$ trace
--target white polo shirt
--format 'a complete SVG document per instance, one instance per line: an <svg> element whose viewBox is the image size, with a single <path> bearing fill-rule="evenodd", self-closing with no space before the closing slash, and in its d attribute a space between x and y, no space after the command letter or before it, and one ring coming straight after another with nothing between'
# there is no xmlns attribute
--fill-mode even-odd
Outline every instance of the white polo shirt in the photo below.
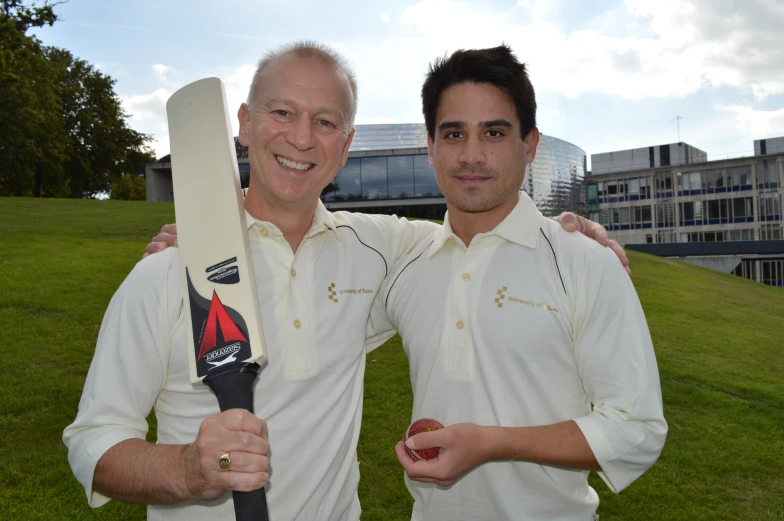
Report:
<svg viewBox="0 0 784 521"><path fill-rule="evenodd" d="M356 492L359 476L356 449L361 419L367 319L378 289L392 263L438 226L428 222L411 222L390 216L328 212L319 202L312 226L295 255L276 226L247 217L268 362L262 369L255 388L255 413L268 423L272 472L267 491L270 518L276 521L359 520L360 509ZM90 506L98 507L110 499L92 490L94 467L106 450L127 438L144 439L148 429L146 418L152 408L156 412L158 444L181 444L193 442L203 419L220 413L216 397L205 385L189 383L187 337L176 247L140 261L113 297L105 315L75 422L63 431L72 470L85 489ZM216 501L148 506L148 520L234 520L232 496L228 493ZM371 348L390 337L385 334L369 341Z"/></svg>
<svg viewBox="0 0 784 521"><path fill-rule="evenodd" d="M376 328L397 328L409 358L414 399L413 419L431 416L447 425L463 422L508 427L545 425L575 419L604 471L599 474L614 492L622 490L654 463L662 449L666 434L657 366L645 318L633 286L612 251L579 234L564 232L559 224L543 217L527 195L521 192L520 201L508 217L492 231L475 236L468 249L450 228L448 215L442 228L393 267L377 298L370 323ZM599 499L587 482L588 472L568 470L530 463L501 461L482 464L448 488L406 480L415 501L412 520L591 520Z"/></svg>

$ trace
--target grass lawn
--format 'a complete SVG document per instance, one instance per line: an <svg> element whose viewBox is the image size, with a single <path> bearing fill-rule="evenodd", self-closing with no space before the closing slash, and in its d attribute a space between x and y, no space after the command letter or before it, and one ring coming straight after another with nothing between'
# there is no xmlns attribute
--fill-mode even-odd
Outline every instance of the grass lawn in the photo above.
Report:
<svg viewBox="0 0 784 521"><path fill-rule="evenodd" d="M649 322L659 363L669 435L662 457L651 470L619 495L613 495L595 474L590 480L601 496L601 519L704 520L784 520L784 291L682 263L630 252L635 282ZM63 428L73 420L103 314L108 301L162 223L173 221L173 205L165 203L0 198L0 456L0 519L71 520L100 519L144 519L144 507L113 502L97 510L90 509L68 465L66 451L60 440ZM397 337L368 356L363 427L359 445L363 520L408 520L411 504L393 448L410 420L411 401L407 361Z"/></svg>

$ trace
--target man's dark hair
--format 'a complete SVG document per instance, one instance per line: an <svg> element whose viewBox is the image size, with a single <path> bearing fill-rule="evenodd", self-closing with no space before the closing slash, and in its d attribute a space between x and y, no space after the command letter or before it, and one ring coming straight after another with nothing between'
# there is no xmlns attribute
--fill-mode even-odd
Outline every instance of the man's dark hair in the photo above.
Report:
<svg viewBox="0 0 784 521"><path fill-rule="evenodd" d="M502 44L501 46L485 49L459 50L447 57L438 58L431 64L421 91L423 111L427 131L430 137L435 141L435 120L441 94L449 87L465 83L480 84L484 83L494 85L509 95L514 104L521 127L522 139L536 126L536 103L534 89L529 79L525 64L519 62L508 45Z"/></svg>

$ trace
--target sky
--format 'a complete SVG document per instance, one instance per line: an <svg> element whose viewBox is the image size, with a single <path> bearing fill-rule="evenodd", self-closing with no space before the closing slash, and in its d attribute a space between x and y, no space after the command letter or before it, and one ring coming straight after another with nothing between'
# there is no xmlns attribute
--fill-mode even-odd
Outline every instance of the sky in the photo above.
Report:
<svg viewBox="0 0 784 521"><path fill-rule="evenodd" d="M170 152L164 102L180 87L204 77L216 76L223 79L232 116L245 98L256 63L264 53L284 43L307 38L325 42L343 54L353 66L359 80L359 107L356 124L422 122L419 91L430 60L458 49L492 47L506 41L527 67L537 95L539 131L570 142L591 154L684 141L707 152L709 160L753 154L753 140L784 136L784 0L473 0L321 1L251 0L139 0L120 2L101 0L69 0L55 8L62 20L33 32L43 43L65 48L112 77L133 128L155 137L151 145L159 158Z"/></svg>

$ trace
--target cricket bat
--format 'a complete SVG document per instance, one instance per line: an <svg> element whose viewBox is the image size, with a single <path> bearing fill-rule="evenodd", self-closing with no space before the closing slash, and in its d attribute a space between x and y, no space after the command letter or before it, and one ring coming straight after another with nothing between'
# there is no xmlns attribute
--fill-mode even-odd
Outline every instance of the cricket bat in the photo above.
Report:
<svg viewBox="0 0 784 521"><path fill-rule="evenodd" d="M188 329L190 378L193 383L203 382L215 392L221 411L239 407L254 412L253 388L260 366L266 359L254 273L246 227L239 173L223 83L218 78L208 78L188 84L173 94L166 103L171 151L172 176L179 249L180 269L185 313L191 323ZM236 521L269 520L264 488L251 492L233 492Z"/></svg>

